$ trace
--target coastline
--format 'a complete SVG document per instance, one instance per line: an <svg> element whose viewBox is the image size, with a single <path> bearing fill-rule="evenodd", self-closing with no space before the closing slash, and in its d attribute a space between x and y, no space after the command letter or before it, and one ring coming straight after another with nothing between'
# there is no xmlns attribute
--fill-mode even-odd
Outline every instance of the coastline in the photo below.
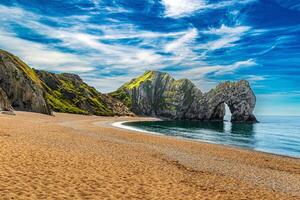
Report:
<svg viewBox="0 0 300 200"><path fill-rule="evenodd" d="M124 123L131 122L155 121L159 120L160 121L162 119L150 118L147 120L146 121L144 117L143 120L120 121L110 124L114 127L131 131L139 132L140 133L156 135L174 138L178 139L183 140L189 141L202 143L215 145L219 145L225 147L243 150L248 151L250 151L267 154L274 156L284 157L294 159L300 159L300 157L288 155L280 154L278 154L266 151L254 149L252 149L245 147L230 145L228 145L220 143L204 140L197 139L193 139L180 136L169 136L162 133L150 131L145 130L129 126L124 125Z"/></svg>
<svg viewBox="0 0 300 200"><path fill-rule="evenodd" d="M152 199L156 198L165 199L283 199L300 199L300 160L293 158L258 152L202 142L187 140L161 135L146 134L131 130L127 130L112 126L113 123L119 123L123 121L140 121L152 119L136 117L101 117L76 115L57 113L52 117L33 113L17 112L17 116L0 115L0 162L0 192L4 198L31 199L40 199L47 196L59 199L130 199L135 198Z"/></svg>
<svg viewBox="0 0 300 200"><path fill-rule="evenodd" d="M165 135L157 132L155 132L148 131L141 129L132 127L124 125L124 123L131 122L138 122L141 120L134 120L132 121L120 121L112 123L111 125L114 127L127 130L132 131L143 133L157 135L162 135L160 136ZM152 119L154 120L149 120L152 121L156 121L156 119Z"/></svg>

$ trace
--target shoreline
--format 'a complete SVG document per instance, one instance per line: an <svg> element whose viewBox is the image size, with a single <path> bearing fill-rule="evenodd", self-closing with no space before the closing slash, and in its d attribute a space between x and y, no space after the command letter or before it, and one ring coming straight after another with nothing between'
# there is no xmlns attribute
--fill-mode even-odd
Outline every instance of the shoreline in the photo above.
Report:
<svg viewBox="0 0 300 200"><path fill-rule="evenodd" d="M114 127L127 130L132 131L148 134L154 135L158 135L163 136L164 134L156 132L147 131L142 129L132 127L124 125L124 123L131 122L142 122L144 121L134 120L132 121L120 121L112 123L111 125ZM152 120L155 121L157 120ZM150 121L152 121L151 119Z"/></svg>
<svg viewBox="0 0 300 200"><path fill-rule="evenodd" d="M124 121L136 121L151 120L150 118L134 117L108 117L86 116L58 113L53 117L33 113L17 112L17 116L0 115L0 184L0 192L4 198L27 199L42 199L48 197L59 199L151 199L159 198L164 199L260 199L300 199L300 160L293 158L248 150L223 145L187 140L169 136L148 134L112 126L112 124Z"/></svg>
<svg viewBox="0 0 300 200"><path fill-rule="evenodd" d="M111 125L114 127L131 131L133 131L146 134L163 136L168 137L169 137L181 140L196 142L214 145L218 145L229 148L238 149L248 151L250 151L266 154L274 156L284 157L294 159L299 159L300 161L300 155L299 157L295 156L280 154L278 154L261 150L252 149L245 147L230 145L228 145L220 143L204 140L196 139L192 139L180 136L170 136L162 133L149 131L133 127L124 125L124 123L131 122L139 122L156 121L156 119L151 120L151 117L150 120L143 121L139 120L125 121L120 121L112 123Z"/></svg>

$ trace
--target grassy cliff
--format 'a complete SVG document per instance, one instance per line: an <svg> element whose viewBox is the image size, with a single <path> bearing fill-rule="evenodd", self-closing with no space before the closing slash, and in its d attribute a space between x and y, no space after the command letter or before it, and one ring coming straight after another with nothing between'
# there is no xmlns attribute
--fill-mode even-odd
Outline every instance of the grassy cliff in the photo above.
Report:
<svg viewBox="0 0 300 200"><path fill-rule="evenodd" d="M0 79L4 87L4 88L11 98L11 102L14 107L20 110L41 112L50 114L52 110L57 112L61 112L79 114L107 116L122 115L133 115L124 104L110 96L101 93L87 84L77 75L66 73L56 74L45 71L34 70L30 67L18 57L10 53L0 49Z"/></svg>
<svg viewBox="0 0 300 200"><path fill-rule="evenodd" d="M39 85L41 85L41 82L38 76L35 71L31 68L24 62L18 57L6 51L0 49L0 52L3 53L10 58L10 59L14 64L14 65L19 67L28 78L35 83Z"/></svg>
<svg viewBox="0 0 300 200"><path fill-rule="evenodd" d="M79 76L65 73L61 74L57 74L51 73L44 71L36 71L42 81L43 86L47 92L46 98L51 107L54 111L61 112L81 114L89 114L109 116L115 115L115 114L112 108L105 100L106 97L100 93L94 88L90 86L83 82Z"/></svg>
<svg viewBox="0 0 300 200"><path fill-rule="evenodd" d="M145 82L150 81L153 79L155 71L146 71L143 75L137 78L131 80L130 82L126 83L117 90L109 94L113 97L119 100L124 103L124 104L130 108L132 105L132 99L129 93L131 93L133 89L138 89L141 84Z"/></svg>
<svg viewBox="0 0 300 200"><path fill-rule="evenodd" d="M193 102L196 95L201 95L201 91L199 91L193 83L187 79L176 80L166 73L157 71L147 71L141 76L126 83L116 91L109 94L118 99L128 106L135 114L143 115L148 116L160 116L168 118L171 117L175 118L178 115L180 119L184 114L184 113Z"/></svg>

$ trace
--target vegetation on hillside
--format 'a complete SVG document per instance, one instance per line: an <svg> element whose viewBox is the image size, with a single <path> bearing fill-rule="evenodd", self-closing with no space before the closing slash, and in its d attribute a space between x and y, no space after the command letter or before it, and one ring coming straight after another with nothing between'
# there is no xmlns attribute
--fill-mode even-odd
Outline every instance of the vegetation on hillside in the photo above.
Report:
<svg viewBox="0 0 300 200"><path fill-rule="evenodd" d="M113 97L119 100L125 104L126 106L130 108L132 104L132 101L130 95L127 93L134 89L139 88L140 84L145 82L146 81L152 80L154 73L154 71L146 71L143 75L137 78L131 80L130 82L126 83L121 87L117 90L109 94Z"/></svg>
<svg viewBox="0 0 300 200"><path fill-rule="evenodd" d="M102 94L98 92L95 88L89 86L81 80L78 76L70 74L55 74L43 71L37 71L38 74L43 82L42 84L47 93L46 97L49 104L53 110L57 112L61 112L81 114L89 114L100 115L111 116L115 114L103 100Z"/></svg>
<svg viewBox="0 0 300 200"><path fill-rule="evenodd" d="M0 52L3 53L10 58L10 60L24 72L33 82L39 85L41 85L41 82L38 76L35 71L31 68L18 57L10 53L0 49Z"/></svg>

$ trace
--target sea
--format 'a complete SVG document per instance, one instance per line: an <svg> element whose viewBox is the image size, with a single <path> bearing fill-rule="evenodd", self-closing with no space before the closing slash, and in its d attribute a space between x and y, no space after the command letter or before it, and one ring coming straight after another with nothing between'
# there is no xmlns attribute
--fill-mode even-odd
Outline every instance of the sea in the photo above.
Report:
<svg viewBox="0 0 300 200"><path fill-rule="evenodd" d="M155 134L159 134L176 137L189 139L192 140L225 145L253 150L286 156L300 158L300 116L259 116L257 117L260 123L251 124L247 123L230 123L230 116L226 116L224 122L210 122L188 121L162 121L128 122L123 123L122 125L128 128Z"/></svg>

